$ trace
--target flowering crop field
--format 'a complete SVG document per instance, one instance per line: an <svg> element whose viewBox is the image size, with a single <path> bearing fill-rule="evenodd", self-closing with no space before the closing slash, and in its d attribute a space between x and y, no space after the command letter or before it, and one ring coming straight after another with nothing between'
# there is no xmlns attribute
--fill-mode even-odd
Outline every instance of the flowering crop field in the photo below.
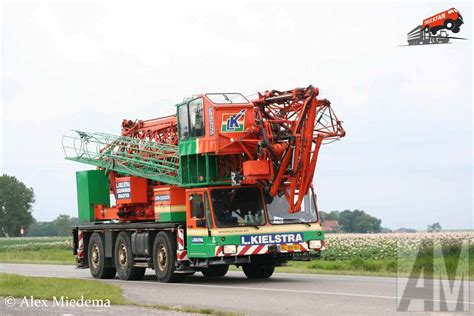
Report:
<svg viewBox="0 0 474 316"><path fill-rule="evenodd" d="M472 259L474 256L474 232L440 232L438 233L400 233L378 234L326 234L327 249L323 253L322 258L326 260L349 260L354 258L379 260L382 259L396 259L399 255L398 251L411 251L418 248L421 244L420 253L429 249L424 249L424 245L430 245L425 241L432 241L435 246L442 246L447 254L459 251L461 244L468 245Z"/></svg>
<svg viewBox="0 0 474 316"><path fill-rule="evenodd" d="M446 249L459 247L459 243L463 241L469 245L470 252L474 252L474 232L446 232L444 233L401 233L397 234L393 233L387 234L326 234L326 238L327 248L324 252L322 258L326 260L346 260L355 258L368 259L395 259L398 255L398 249L414 249L422 242L428 240L433 240L435 244L444 246ZM27 237L23 238L0 238L0 252L7 251L13 251L30 250L30 251L47 249L68 250L72 250L72 241L70 237Z"/></svg>
<svg viewBox="0 0 474 316"><path fill-rule="evenodd" d="M32 251L49 249L54 250L72 250L72 242L71 238L67 237L23 237L21 238L0 238L0 252L17 251Z"/></svg>

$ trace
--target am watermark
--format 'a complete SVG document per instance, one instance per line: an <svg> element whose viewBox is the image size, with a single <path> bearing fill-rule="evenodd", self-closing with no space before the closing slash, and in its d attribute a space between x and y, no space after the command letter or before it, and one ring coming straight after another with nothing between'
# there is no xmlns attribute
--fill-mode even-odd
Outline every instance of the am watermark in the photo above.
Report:
<svg viewBox="0 0 474 316"><path fill-rule="evenodd" d="M77 299L73 299L66 296L58 296L60 297L53 296L51 300L41 299L36 298L33 296L25 296L21 298L16 298L12 296L4 297L4 303L6 307L34 308L67 307L79 308L86 307L110 307L111 303L109 299L88 299L83 296Z"/></svg>
<svg viewBox="0 0 474 316"><path fill-rule="evenodd" d="M407 243L402 240L398 241L397 296L397 311L404 312L470 312L469 255L469 240L451 240L443 234L430 234L420 239L416 244Z"/></svg>

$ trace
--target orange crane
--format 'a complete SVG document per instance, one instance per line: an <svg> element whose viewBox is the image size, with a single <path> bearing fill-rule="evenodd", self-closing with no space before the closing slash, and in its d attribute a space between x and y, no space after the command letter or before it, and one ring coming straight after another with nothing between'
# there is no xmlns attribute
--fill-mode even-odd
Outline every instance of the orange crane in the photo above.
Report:
<svg viewBox="0 0 474 316"><path fill-rule="evenodd" d="M77 173L79 218L82 224L74 229L79 266L90 268L93 275L100 278L117 273L123 279L138 278L146 267L155 269L158 279L166 283L180 279L186 274L199 271L208 276L224 275L230 263L241 266L248 277L270 277L275 267L289 260L316 258L324 246L324 235L321 230L312 183L320 148L323 143L331 142L346 135L343 128L327 99L318 99L319 89L310 86L286 91L271 90L259 93L257 99L250 101L238 93L210 93L197 95L177 105L176 115L148 120L123 120L121 136L73 131L63 137L63 146L67 159L94 165L98 169ZM107 258L113 263L106 267ZM127 256L122 263L116 261ZM111 192L115 201L109 199Z"/></svg>

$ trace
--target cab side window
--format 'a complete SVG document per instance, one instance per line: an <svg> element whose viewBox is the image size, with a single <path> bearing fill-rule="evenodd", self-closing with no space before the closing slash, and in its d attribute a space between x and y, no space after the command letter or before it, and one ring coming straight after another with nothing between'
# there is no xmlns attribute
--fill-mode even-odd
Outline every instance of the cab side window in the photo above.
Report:
<svg viewBox="0 0 474 316"><path fill-rule="evenodd" d="M191 194L190 198L191 200L191 217L195 218L200 219L204 218L204 207L203 198L202 194Z"/></svg>
<svg viewBox="0 0 474 316"><path fill-rule="evenodd" d="M205 132L204 127L204 113L203 98L198 99L194 100L189 103L189 108L190 130L190 137L200 137L204 136Z"/></svg>
<svg viewBox="0 0 474 316"><path fill-rule="evenodd" d="M178 112L179 120L179 128L180 140L188 139L189 135L189 131L188 112L188 105L186 104L182 104L184 105L179 106Z"/></svg>

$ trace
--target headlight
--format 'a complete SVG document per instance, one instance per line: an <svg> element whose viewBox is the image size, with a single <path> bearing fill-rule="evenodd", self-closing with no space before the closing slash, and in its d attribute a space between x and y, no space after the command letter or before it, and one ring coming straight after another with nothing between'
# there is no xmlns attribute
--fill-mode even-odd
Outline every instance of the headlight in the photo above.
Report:
<svg viewBox="0 0 474 316"><path fill-rule="evenodd" d="M233 254L237 253L237 246L235 245L224 245L223 252L225 254Z"/></svg>
<svg viewBox="0 0 474 316"><path fill-rule="evenodd" d="M312 249L318 249L318 250L322 248L323 244L321 240L312 240L310 241L309 242L309 248Z"/></svg>

